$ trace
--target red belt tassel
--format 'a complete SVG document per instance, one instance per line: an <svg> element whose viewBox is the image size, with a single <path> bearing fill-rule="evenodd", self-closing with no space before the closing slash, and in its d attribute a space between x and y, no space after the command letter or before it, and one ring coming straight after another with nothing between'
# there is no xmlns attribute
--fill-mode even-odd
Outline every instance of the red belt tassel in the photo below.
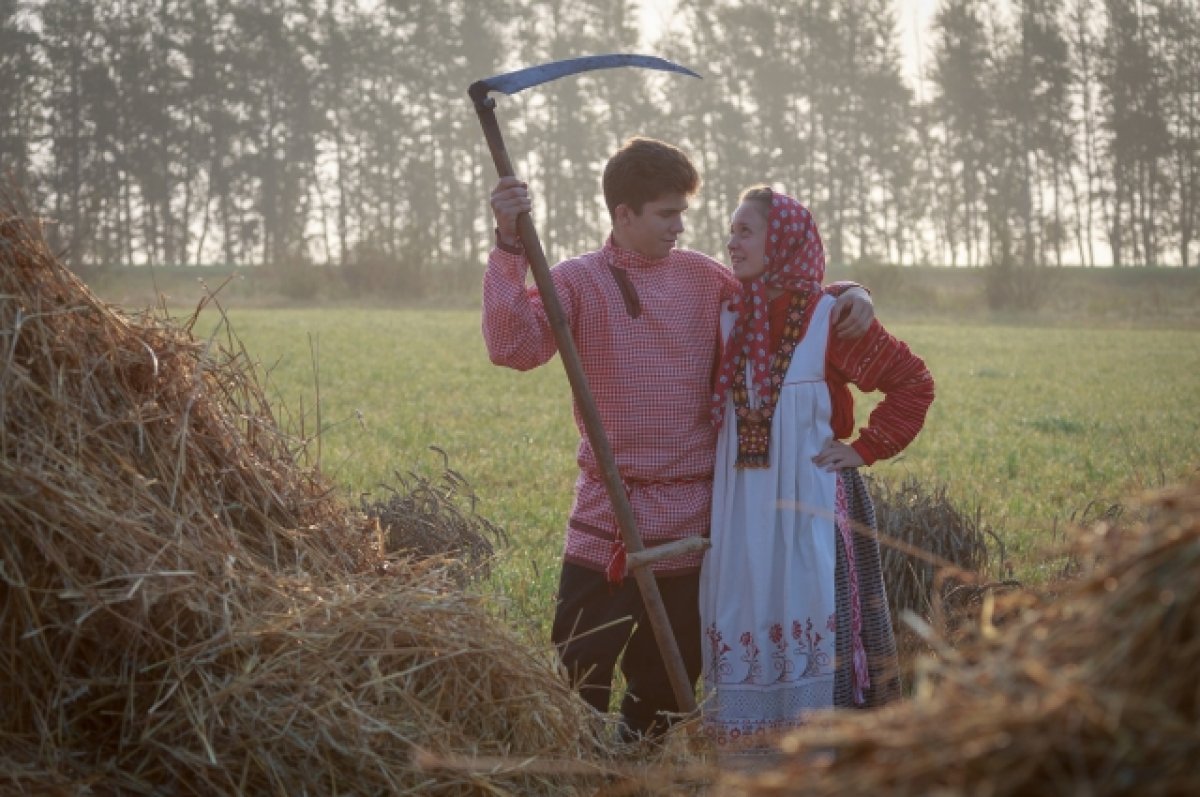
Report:
<svg viewBox="0 0 1200 797"><path fill-rule="evenodd" d="M610 584L619 585L623 582L626 570L626 549L622 538L619 536L614 540L612 548L612 554L608 565L606 569L606 576L607 580Z"/></svg>

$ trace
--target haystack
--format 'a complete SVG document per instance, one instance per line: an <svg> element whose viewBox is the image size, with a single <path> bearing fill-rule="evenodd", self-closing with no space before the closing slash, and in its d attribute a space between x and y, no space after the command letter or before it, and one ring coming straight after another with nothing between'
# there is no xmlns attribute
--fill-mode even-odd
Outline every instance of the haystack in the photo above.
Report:
<svg viewBox="0 0 1200 797"><path fill-rule="evenodd" d="M527 756L549 751L585 759L599 748L587 709L556 676L550 655L507 631L435 565L410 559L385 567L379 523L351 507L318 471L300 465L257 381L257 370L234 340L198 340L192 332L199 314L180 324L161 314L128 315L99 301L48 249L39 223L11 207L0 212L0 748L0 792L41 794L561 794L570 790L534 776L426 773L412 763L415 749L455 755Z"/></svg>
<svg viewBox="0 0 1200 797"><path fill-rule="evenodd" d="M908 626L895 621L909 611L936 628L939 633L950 633L962 616L969 616L986 593L1015 586L1017 582L987 583L981 575L993 568L987 538L994 540L1003 567L1003 548L997 536L984 524L978 506L973 514L962 511L949 497L946 484L926 486L910 475L897 484L867 477L875 509L880 547L880 559L891 619L895 628L901 684L908 690L915 679L914 667L931 651L929 644Z"/></svg>
<svg viewBox="0 0 1200 797"><path fill-rule="evenodd" d="M442 457L443 467L440 479L434 480L417 473L395 474L396 485L380 483L376 495L360 496L360 508L367 516L378 520L382 532L385 551L403 553L416 558L442 558L461 583L488 574L495 549L492 541L507 541L502 529L478 513L476 495L465 478L450 467L448 454L433 445L431 449Z"/></svg>
<svg viewBox="0 0 1200 797"><path fill-rule="evenodd" d="M978 507L973 515L961 511L949 497L946 484L928 487L910 475L897 484L871 479L869 485L876 513L878 533L882 541L880 558L891 616L898 617L907 610L927 618L935 615L962 585L963 578L950 575L947 565L966 574L988 573L991 556L987 543L988 535L996 538L983 522Z"/></svg>
<svg viewBox="0 0 1200 797"><path fill-rule="evenodd" d="M1147 521L1115 528L1103 523L1080 533L1075 554L1088 565L1082 577L1057 586L1051 599L1020 592L988 600L973 633L953 647L932 639L941 659L931 663L914 699L880 712L835 716L785 738L783 760L771 771L722 777L715 792L734 795L1046 795L1200 795L1200 628L1200 482L1145 497Z"/></svg>

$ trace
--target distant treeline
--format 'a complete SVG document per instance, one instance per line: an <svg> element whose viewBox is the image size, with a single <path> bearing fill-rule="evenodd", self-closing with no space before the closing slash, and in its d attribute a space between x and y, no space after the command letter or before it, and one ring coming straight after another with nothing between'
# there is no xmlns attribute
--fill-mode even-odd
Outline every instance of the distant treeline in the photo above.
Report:
<svg viewBox="0 0 1200 797"><path fill-rule="evenodd" d="M20 183L74 265L226 263L292 268L315 261L389 272L388 285L417 291L430 281L476 272L491 241L487 194L495 174L465 89L474 80L521 66L598 52L654 52L699 71L703 81L630 69L589 73L498 100L498 114L519 172L535 190L538 226L551 257L597 246L608 227L597 184L604 158L630 134L656 135L684 146L702 168L706 186L690 216L690 245L718 247L736 191L762 180L787 189L812 205L832 261L843 263L935 263L992 266L1001 277L1028 268L1070 263L1089 265L1196 264L1200 218L1200 5L1194 0L1015 0L997 11L987 0L943 0L923 39L923 80L915 86L905 76L892 0L679 0L670 38L642 46L635 0L0 0L0 166Z"/></svg>

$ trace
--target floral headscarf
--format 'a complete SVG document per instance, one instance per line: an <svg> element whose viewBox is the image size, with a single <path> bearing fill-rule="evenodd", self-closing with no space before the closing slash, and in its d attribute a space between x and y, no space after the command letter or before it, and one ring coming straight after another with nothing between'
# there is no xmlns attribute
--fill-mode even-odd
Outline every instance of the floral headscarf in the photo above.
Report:
<svg viewBox="0 0 1200 797"><path fill-rule="evenodd" d="M763 274L742 285L741 293L730 302L730 309L738 315L723 354L712 398L713 423L719 428L723 420L726 395L734 385L736 370L748 361L750 365L750 380L759 399L759 407L769 420L784 374L771 374L768 291L778 289L806 296L819 294L825 270L824 249L816 224L809 210L792 196L772 191Z"/></svg>

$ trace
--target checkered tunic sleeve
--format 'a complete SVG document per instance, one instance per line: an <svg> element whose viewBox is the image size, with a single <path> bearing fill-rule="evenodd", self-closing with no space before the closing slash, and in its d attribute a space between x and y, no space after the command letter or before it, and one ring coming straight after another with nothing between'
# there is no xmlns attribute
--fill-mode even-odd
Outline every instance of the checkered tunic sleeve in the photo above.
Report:
<svg viewBox="0 0 1200 797"><path fill-rule="evenodd" d="M527 263L524 254L515 254L496 247L490 254L483 282L483 304L482 331L491 362L522 371L529 370L543 364L553 357L557 349L545 308L535 286L526 286ZM567 289L557 269L551 269L551 275L568 324L572 320L574 308L571 291Z"/></svg>

